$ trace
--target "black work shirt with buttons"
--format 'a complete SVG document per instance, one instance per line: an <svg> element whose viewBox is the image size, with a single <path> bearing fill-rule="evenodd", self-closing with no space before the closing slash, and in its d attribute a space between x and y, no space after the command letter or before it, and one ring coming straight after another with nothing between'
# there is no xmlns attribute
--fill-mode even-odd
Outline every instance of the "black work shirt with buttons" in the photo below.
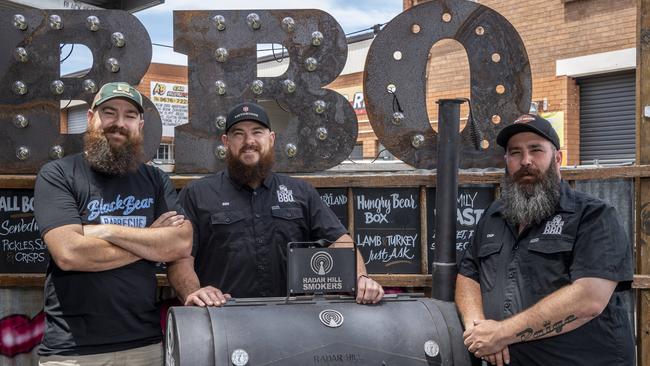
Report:
<svg viewBox="0 0 650 366"><path fill-rule="evenodd" d="M494 202L488 209L478 225L472 244L467 248L459 268L459 273L480 283L484 312L487 319L502 320L529 308L546 296L580 278L593 277L615 281L619 283L606 308L600 315L584 325L568 333L543 339L510 345L511 365L632 365L634 361L634 342L623 297L625 290L629 289L633 276L632 248L627 235L614 208L601 200L573 190L563 181L561 185L561 198L555 213L538 225L526 227L519 235L517 227L507 223L502 213L503 205L501 201Z"/></svg>
<svg viewBox="0 0 650 366"><path fill-rule="evenodd" d="M286 296L286 257L287 243L293 241L312 241L323 239L333 242L348 232L333 213L322 201L318 193L312 186L301 180L275 173L270 174L257 189L232 181L225 170L190 183L180 192L180 202L186 210L187 217L194 225L193 255L195 259L195 270L202 286L211 285L235 297L255 297Z"/></svg>

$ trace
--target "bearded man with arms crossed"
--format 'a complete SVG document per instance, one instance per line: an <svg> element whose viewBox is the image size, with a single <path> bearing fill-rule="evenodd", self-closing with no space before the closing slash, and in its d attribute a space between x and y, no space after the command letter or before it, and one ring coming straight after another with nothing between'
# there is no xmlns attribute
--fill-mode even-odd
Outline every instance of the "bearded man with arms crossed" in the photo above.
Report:
<svg viewBox="0 0 650 366"><path fill-rule="evenodd" d="M176 260L189 255L191 248L192 226L184 217L174 189L165 173L156 168L143 163L143 107L141 94L127 83L107 83L98 92L87 114L88 127L84 140L84 152L47 163L39 172L35 187L35 217L52 259L48 266L45 285L45 302L46 324L44 339L39 350L41 366L136 366L162 365L161 328L156 296L156 263Z"/></svg>

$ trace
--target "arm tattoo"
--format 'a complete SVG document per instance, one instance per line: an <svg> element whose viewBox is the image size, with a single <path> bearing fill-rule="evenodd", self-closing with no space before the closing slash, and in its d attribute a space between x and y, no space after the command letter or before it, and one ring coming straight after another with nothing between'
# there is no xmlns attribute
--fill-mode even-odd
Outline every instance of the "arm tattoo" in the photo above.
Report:
<svg viewBox="0 0 650 366"><path fill-rule="evenodd" d="M536 331L531 328L527 328L516 334L516 337L520 338L521 342L533 339L537 339L542 337L550 333L554 332L557 334L561 333L564 326L578 319L575 315L571 314L564 319L556 322L552 324L551 321L545 321L543 326L544 327Z"/></svg>

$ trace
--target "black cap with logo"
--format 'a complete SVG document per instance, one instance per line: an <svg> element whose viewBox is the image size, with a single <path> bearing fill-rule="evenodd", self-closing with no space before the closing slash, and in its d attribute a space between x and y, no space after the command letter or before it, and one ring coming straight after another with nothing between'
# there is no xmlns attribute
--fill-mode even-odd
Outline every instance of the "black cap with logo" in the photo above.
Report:
<svg viewBox="0 0 650 366"><path fill-rule="evenodd" d="M226 123L225 132L227 133L232 126L241 121L254 121L261 124L270 130L271 128L269 119L263 107L257 104L249 102L245 102L234 106L228 113Z"/></svg>
<svg viewBox="0 0 650 366"><path fill-rule="evenodd" d="M548 140L559 150L560 148L560 140L555 130L549 121L539 116L530 114L525 114L516 119L513 124L506 127L499 132L496 139L497 143L505 149L507 149L507 145L510 138L514 135L523 132L532 132Z"/></svg>

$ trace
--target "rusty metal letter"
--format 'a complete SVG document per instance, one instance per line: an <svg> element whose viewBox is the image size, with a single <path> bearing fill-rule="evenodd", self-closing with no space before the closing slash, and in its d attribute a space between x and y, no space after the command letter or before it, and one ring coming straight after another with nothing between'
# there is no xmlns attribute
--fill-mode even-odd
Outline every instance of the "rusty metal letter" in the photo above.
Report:
<svg viewBox="0 0 650 366"><path fill-rule="evenodd" d="M125 81L136 85L148 69L151 59L151 41L145 28L132 14L118 10L1 10L0 15L0 32L2 39L0 46L0 158L0 174L23 174L36 173L41 166L50 160L82 150L82 134L68 135L60 133L61 100L83 100L90 104L95 93L102 84L111 81ZM84 44L91 50L93 57L93 67L82 77L60 77L60 44ZM151 158L158 149L162 132L160 117L152 102L145 97L145 153Z"/></svg>
<svg viewBox="0 0 650 366"><path fill-rule="evenodd" d="M234 105L244 101L266 101L290 113L291 117L285 130L278 131L275 144L276 170L287 172L304 172L322 170L335 166L348 157L355 144L357 135L357 118L349 102L342 95L322 87L335 79L343 69L347 56L346 38L340 26L332 16L320 10L220 10L216 11L174 11L174 50L188 55L189 81L189 124L176 127L176 173L210 173L225 167L220 136L224 131L226 112ZM288 50L289 63L287 71L279 77L257 77L257 44L280 44Z"/></svg>
<svg viewBox="0 0 650 366"><path fill-rule="evenodd" d="M467 51L470 69L472 116L476 123L467 125L461 133L460 156L460 168L479 168L503 166L503 151L495 142L496 136L501 129L529 110L531 98L531 72L526 50L520 37L512 25L496 11L475 2L460 0L433 0L413 7L394 18L379 34L371 45L366 61L364 80L364 93L370 122L381 143L394 155L416 168L436 169L437 136L430 124L426 106L426 68L429 49L438 41L446 38L453 39L462 44Z"/></svg>

